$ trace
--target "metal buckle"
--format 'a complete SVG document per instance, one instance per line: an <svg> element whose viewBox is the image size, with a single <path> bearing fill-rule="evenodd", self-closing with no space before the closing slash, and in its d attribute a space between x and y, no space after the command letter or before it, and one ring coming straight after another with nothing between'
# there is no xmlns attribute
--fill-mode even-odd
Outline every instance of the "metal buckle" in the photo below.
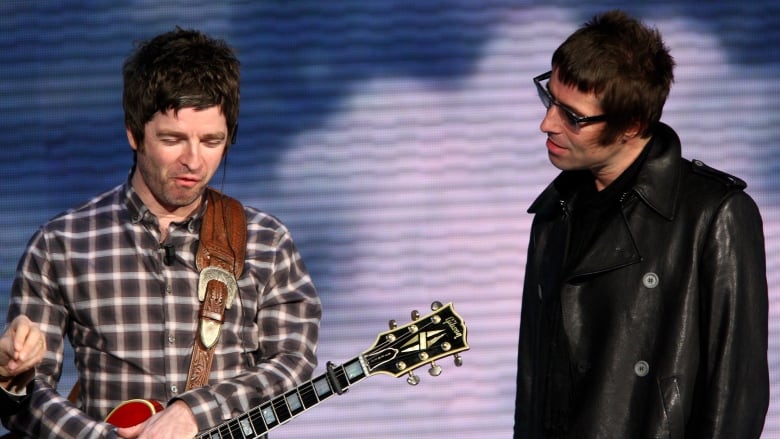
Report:
<svg viewBox="0 0 780 439"><path fill-rule="evenodd" d="M198 297L201 302L205 300L206 290L208 282L214 280L221 282L227 287L228 295L226 302L226 309L230 309L238 289L236 280L233 274L221 268L214 266L208 266L201 270L199 279L198 292Z"/></svg>
<svg viewBox="0 0 780 439"><path fill-rule="evenodd" d="M227 287L228 294L226 299L225 308L230 308L237 292L237 282L233 274L225 270L215 266L209 266L200 271L200 275L198 289L198 297L202 303L205 299L207 285L209 281L214 280L221 282ZM218 342L221 331L221 324L210 319L200 318L200 329L199 333L201 341L207 350L211 348Z"/></svg>

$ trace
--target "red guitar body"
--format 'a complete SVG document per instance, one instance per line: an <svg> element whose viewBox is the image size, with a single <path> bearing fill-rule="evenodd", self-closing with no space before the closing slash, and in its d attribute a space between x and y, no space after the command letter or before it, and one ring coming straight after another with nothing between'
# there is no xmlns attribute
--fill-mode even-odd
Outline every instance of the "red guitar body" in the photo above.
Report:
<svg viewBox="0 0 780 439"><path fill-rule="evenodd" d="M145 421L155 414L165 409L159 401L140 399L132 399L124 402L118 406L104 419L109 423L117 427L130 427L136 425Z"/></svg>

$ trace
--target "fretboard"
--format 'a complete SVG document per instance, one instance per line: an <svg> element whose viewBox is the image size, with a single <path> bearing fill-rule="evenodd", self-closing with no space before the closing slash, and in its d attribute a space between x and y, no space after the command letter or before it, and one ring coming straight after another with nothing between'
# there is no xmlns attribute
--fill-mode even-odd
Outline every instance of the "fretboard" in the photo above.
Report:
<svg viewBox="0 0 780 439"><path fill-rule="evenodd" d="M301 385L254 408L247 412L198 435L197 439L252 439L260 437L332 396L344 392L352 385L364 379L366 375L360 361L359 356L339 366L330 366L329 371Z"/></svg>

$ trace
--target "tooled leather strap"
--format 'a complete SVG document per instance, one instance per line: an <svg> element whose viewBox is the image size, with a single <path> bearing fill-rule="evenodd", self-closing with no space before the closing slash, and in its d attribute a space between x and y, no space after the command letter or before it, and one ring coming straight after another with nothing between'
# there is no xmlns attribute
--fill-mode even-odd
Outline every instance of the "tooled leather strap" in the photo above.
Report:
<svg viewBox="0 0 780 439"><path fill-rule="evenodd" d="M200 232L200 240L196 257L196 266L200 272L198 291L201 308L198 321L198 331L195 338L186 386L187 390L207 385L215 348L224 320L224 311L230 307L237 291L237 281L243 270L246 248L246 217L241 203L213 189L207 188L207 205Z"/></svg>

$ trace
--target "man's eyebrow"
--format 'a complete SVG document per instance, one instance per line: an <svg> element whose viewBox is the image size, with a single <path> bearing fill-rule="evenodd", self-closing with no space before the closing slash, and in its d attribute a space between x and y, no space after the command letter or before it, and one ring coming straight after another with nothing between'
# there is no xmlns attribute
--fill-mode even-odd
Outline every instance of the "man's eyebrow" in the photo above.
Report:
<svg viewBox="0 0 780 439"><path fill-rule="evenodd" d="M181 131L172 130L168 129L157 131L156 135L159 139L159 137L169 137L186 138L187 134ZM227 138L227 132L215 132L213 133L208 133L202 136L203 139L216 140L223 140Z"/></svg>
<svg viewBox="0 0 780 439"><path fill-rule="evenodd" d="M565 109L569 111L575 115L579 117L584 117L582 112L579 111L566 104L559 101L557 97L553 94L549 86L549 81L545 86L545 87L550 95L553 99L556 104Z"/></svg>
<svg viewBox="0 0 780 439"><path fill-rule="evenodd" d="M187 136L182 132L173 130L164 129L162 130L156 131L155 136L159 138L162 137L173 137L182 138Z"/></svg>
<svg viewBox="0 0 780 439"><path fill-rule="evenodd" d="M225 132L218 132L214 133L209 133L203 136L204 139L223 140L227 138L227 133Z"/></svg>

